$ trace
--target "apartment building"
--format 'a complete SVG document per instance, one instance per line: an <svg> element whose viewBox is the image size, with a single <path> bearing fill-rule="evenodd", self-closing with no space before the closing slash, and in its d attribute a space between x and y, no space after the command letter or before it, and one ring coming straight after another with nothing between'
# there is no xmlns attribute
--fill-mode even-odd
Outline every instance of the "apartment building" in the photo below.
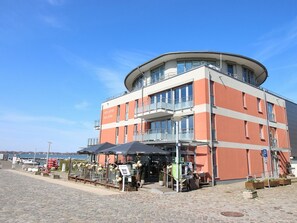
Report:
<svg viewBox="0 0 297 223"><path fill-rule="evenodd" d="M99 143L108 142L118 144L134 141L139 141L172 152L172 157L176 156L176 145L180 148L182 161L192 162L196 172L204 173L209 181L219 181L241 179L251 176L260 176L270 174L274 176L287 172L290 161L291 151L290 139L289 128L286 106L290 105L290 115L297 111L297 105L261 88L261 84L265 82L268 72L264 65L253 59L240 55L216 52L176 52L164 54L141 65L132 70L126 77L124 81L127 91L123 94L105 101L101 107L101 121L96 125L100 127ZM263 150L267 151L267 159L263 154ZM297 120L292 114L292 123ZM292 131L297 129L293 126Z"/></svg>

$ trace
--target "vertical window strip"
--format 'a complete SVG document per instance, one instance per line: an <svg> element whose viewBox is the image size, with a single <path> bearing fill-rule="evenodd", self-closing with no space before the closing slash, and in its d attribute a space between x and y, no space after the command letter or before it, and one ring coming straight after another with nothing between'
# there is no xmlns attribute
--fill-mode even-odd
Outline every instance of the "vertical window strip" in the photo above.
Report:
<svg viewBox="0 0 297 223"><path fill-rule="evenodd" d="M245 137L248 138L249 138L248 124L248 122L246 121L244 121L244 125Z"/></svg>

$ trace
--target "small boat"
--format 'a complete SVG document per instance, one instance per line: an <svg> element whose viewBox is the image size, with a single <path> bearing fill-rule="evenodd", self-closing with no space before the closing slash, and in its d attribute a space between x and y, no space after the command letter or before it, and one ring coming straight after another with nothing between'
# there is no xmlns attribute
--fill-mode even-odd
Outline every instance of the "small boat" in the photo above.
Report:
<svg viewBox="0 0 297 223"><path fill-rule="evenodd" d="M22 163L26 165L37 165L40 163L33 160L29 159L30 160L22 160Z"/></svg>

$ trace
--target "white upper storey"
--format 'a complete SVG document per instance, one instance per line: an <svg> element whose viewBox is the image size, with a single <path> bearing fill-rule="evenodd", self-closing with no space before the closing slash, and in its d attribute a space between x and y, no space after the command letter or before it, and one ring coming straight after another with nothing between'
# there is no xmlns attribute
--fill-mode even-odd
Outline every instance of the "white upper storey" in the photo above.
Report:
<svg viewBox="0 0 297 223"><path fill-rule="evenodd" d="M125 85L127 90L131 91L139 89L144 86L148 86L177 75L181 75L190 70L203 66L207 66L247 83L256 86L260 86L265 81L268 76L268 72L264 65L253 59L243 56L234 54L217 52L176 52L172 53L167 53L153 59L141 65L130 72L125 79Z"/></svg>

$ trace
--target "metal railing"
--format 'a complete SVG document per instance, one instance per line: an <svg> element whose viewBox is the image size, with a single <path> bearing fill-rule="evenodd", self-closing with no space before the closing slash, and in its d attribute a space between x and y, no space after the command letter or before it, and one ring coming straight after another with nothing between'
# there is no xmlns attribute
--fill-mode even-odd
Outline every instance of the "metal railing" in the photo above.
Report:
<svg viewBox="0 0 297 223"><path fill-rule="evenodd" d="M97 145L99 144L99 139L97 138L88 138L88 146Z"/></svg>
<svg viewBox="0 0 297 223"><path fill-rule="evenodd" d="M100 120L95 120L94 123L94 129L99 130L100 130Z"/></svg>
<svg viewBox="0 0 297 223"><path fill-rule="evenodd" d="M278 147L278 143L276 138L272 138L270 143L272 148L274 148Z"/></svg>
<svg viewBox="0 0 297 223"><path fill-rule="evenodd" d="M175 138L176 134L172 132L163 130L150 130L152 129L148 130L143 134L139 133L140 134L134 134L134 140L139 141L166 141L170 142L175 141ZM179 140L193 140L194 138L194 132L191 128L191 130L182 130L179 134Z"/></svg>

